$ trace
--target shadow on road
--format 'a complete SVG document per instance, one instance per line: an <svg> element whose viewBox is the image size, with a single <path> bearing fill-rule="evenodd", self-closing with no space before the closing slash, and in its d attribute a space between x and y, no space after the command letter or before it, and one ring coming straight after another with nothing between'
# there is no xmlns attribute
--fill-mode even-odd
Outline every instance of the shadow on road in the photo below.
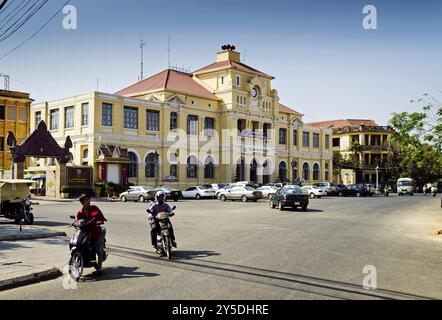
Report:
<svg viewBox="0 0 442 320"><path fill-rule="evenodd" d="M174 259L177 260L191 260L200 258L205 258L213 256L218 256L221 254L211 251L182 251L178 250L174 252Z"/></svg>
<svg viewBox="0 0 442 320"><path fill-rule="evenodd" d="M146 254L146 251L125 247L111 246L110 248L113 255L146 263L146 262L179 269L233 279L290 290L319 295L334 299L352 300L367 299L392 300L430 300L434 298L396 291L380 289L373 291L364 290L361 285L302 275L233 264L211 261L195 259L189 261L179 260L171 260L169 261Z"/></svg>
<svg viewBox="0 0 442 320"><path fill-rule="evenodd" d="M126 267L120 266L118 267L114 267L104 268L102 274L94 273L88 274L83 277L83 282L97 282L120 279L128 279L150 277L154 277L159 276L159 274L153 273L138 272L138 267Z"/></svg>

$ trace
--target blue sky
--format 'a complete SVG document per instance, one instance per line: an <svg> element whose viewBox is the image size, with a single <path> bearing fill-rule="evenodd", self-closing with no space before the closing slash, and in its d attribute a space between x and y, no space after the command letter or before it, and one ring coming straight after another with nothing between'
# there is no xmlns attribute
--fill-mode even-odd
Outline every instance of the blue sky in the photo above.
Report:
<svg viewBox="0 0 442 320"><path fill-rule="evenodd" d="M139 73L139 42L142 36L147 43L145 55L145 75L151 75L167 68L167 41L170 33L172 41L172 63L195 70L213 62L221 44L232 43L244 54L246 63L276 77L272 86L279 91L282 102L304 113L306 122L342 118L372 118L385 125L393 112L419 110L419 105L408 102L426 92L442 99L442 18L442 2L437 0L407 1L403 0L361 1L357 0L315 1L208 0L148 1L71 0L78 10L78 30L65 31L62 26L62 15L58 16L39 36L8 57L0 61L0 72L11 75L11 89L27 91L38 101L62 98L96 90L99 77L101 91L114 92L137 81ZM49 0L49 4L18 33L0 45L0 56L32 33L61 6L64 0ZM362 8L368 4L376 5L378 12L378 31L367 31L362 28Z"/></svg>

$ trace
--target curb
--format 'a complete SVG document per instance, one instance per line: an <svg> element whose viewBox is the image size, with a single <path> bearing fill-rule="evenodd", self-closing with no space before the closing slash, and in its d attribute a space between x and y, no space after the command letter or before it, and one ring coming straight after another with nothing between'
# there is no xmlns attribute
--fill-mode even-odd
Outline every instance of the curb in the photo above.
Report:
<svg viewBox="0 0 442 320"><path fill-rule="evenodd" d="M64 232L53 232L49 233L40 233L24 235L20 235L20 234L16 235L4 236L0 236L0 241L15 241L28 240L43 239L55 237L65 237L68 235Z"/></svg>
<svg viewBox="0 0 442 320"><path fill-rule="evenodd" d="M46 281L53 280L59 278L64 274L57 268L53 268L40 272L34 273L27 275L14 278L0 281L0 292L17 288Z"/></svg>

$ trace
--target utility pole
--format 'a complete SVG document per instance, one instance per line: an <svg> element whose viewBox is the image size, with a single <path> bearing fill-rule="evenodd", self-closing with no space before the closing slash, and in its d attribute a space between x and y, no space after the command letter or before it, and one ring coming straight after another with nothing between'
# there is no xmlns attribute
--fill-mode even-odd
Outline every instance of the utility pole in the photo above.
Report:
<svg viewBox="0 0 442 320"><path fill-rule="evenodd" d="M168 69L170 69L171 65L171 37L169 33L168 44L168 49L167 47L168 56Z"/></svg>
<svg viewBox="0 0 442 320"><path fill-rule="evenodd" d="M140 43L141 55L141 70L140 81L143 81L144 79L144 48L147 44L142 39Z"/></svg>
<svg viewBox="0 0 442 320"><path fill-rule="evenodd" d="M2 74L0 72L0 77L3 77L4 79L4 90L10 90L10 77L8 75Z"/></svg>

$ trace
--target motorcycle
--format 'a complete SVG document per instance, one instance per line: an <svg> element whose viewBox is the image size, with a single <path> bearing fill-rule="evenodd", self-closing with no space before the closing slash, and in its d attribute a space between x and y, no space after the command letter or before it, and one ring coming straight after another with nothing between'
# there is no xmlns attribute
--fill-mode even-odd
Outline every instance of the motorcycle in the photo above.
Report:
<svg viewBox="0 0 442 320"><path fill-rule="evenodd" d="M69 273L73 280L78 282L82 276L85 268L94 268L98 271L97 254L88 227L96 223L95 218L90 221L82 220L76 221L70 226L75 228L76 230L71 240L69 245L71 257L69 263ZM107 260L106 245L106 240L104 240L104 253L103 262ZM74 216L69 217L75 220Z"/></svg>
<svg viewBox="0 0 442 320"><path fill-rule="evenodd" d="M385 197L389 197L390 193L390 188L386 188L385 190L384 188L384 193Z"/></svg>
<svg viewBox="0 0 442 320"><path fill-rule="evenodd" d="M165 255L169 260L172 259L172 250L173 244L170 230L171 226L170 221L170 217L174 216L174 213L160 212L155 218L156 221L158 221L161 231L157 235L157 246L159 253L163 256ZM147 211L150 215L153 212L149 209ZM176 207L172 207L172 211L176 210Z"/></svg>

